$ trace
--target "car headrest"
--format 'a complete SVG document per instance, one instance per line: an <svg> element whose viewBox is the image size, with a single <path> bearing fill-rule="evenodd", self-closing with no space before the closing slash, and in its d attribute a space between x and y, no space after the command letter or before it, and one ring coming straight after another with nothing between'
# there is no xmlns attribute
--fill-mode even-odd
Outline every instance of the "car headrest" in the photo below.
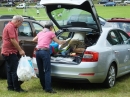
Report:
<svg viewBox="0 0 130 97"><path fill-rule="evenodd" d="M74 39L84 41L85 39L85 33L83 32L76 32L73 37L72 39L73 41L73 39L76 40Z"/></svg>

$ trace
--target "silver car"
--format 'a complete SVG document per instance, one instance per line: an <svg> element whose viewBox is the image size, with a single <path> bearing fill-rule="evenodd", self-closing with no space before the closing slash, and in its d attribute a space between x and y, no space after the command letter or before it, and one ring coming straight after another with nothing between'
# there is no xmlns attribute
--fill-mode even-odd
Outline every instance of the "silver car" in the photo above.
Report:
<svg viewBox="0 0 130 97"><path fill-rule="evenodd" d="M42 0L41 3L42 4L47 7L46 8L46 12L50 18L60 30L57 33L57 37L62 40L63 39L67 41L65 44L61 45L57 48L54 46L54 52L52 52L51 57L51 67L52 73L51 71L52 78L59 79L66 81L75 82L77 81L81 83L83 82L88 83L103 83L108 88L110 88L114 86L117 78L130 72L130 39L128 35L122 30L118 28L110 27L105 27L101 26L96 10L92 1L93 0L60 0L62 1L56 0L48 0L46 1ZM80 14L88 14L92 16L93 17L91 21L95 21L93 23L89 21L87 23L87 18L83 17L78 20L80 21L75 21L75 19L69 24L67 24L67 21L71 15L78 15ZM35 51L34 50L33 63L33 64L38 75L38 71L36 63L35 55ZM57 16L60 12L61 16ZM58 51L55 50L56 49L58 49Z"/></svg>

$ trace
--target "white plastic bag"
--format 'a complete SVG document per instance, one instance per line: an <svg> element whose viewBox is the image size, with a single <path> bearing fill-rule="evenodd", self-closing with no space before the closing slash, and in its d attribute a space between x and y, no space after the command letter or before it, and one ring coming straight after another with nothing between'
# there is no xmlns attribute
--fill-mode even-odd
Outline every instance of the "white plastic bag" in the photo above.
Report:
<svg viewBox="0 0 130 97"><path fill-rule="evenodd" d="M38 75L39 75L39 72L37 64L36 59L34 56L32 59L32 63L34 67L35 74Z"/></svg>
<svg viewBox="0 0 130 97"><path fill-rule="evenodd" d="M22 56L19 61L18 67L17 70L18 80L21 81L27 81L31 79L32 77L36 77L36 76L31 60L31 58L29 57L23 56L25 57Z"/></svg>

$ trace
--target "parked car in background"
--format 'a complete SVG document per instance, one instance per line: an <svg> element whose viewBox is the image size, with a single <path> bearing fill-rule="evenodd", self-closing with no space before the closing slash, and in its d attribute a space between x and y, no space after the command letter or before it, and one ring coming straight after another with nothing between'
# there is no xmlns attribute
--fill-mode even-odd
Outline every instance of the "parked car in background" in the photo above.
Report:
<svg viewBox="0 0 130 97"><path fill-rule="evenodd" d="M116 6L116 3L114 2L108 2L104 4L102 5L104 6Z"/></svg>
<svg viewBox="0 0 130 97"><path fill-rule="evenodd" d="M44 8L44 6L40 4L37 4L33 7L38 8Z"/></svg>
<svg viewBox="0 0 130 97"><path fill-rule="evenodd" d="M130 0L124 0L124 3L130 4Z"/></svg>
<svg viewBox="0 0 130 97"><path fill-rule="evenodd" d="M118 4L119 4L123 1L121 0L111 0L114 2Z"/></svg>
<svg viewBox="0 0 130 97"><path fill-rule="evenodd" d="M17 4L16 9L20 9L29 8L29 5L25 3L22 3L18 5Z"/></svg>
<svg viewBox="0 0 130 97"><path fill-rule="evenodd" d="M104 4L110 1L108 0L99 0L98 4Z"/></svg>
<svg viewBox="0 0 130 97"><path fill-rule="evenodd" d="M2 4L4 5L2 6L9 7L17 5L13 2L8 2L6 4Z"/></svg>
<svg viewBox="0 0 130 97"><path fill-rule="evenodd" d="M36 4L34 7L37 8L44 8L44 5L40 4L40 2L38 0Z"/></svg>
<svg viewBox="0 0 130 97"><path fill-rule="evenodd" d="M24 20L22 24L18 29L19 41L22 48L24 49L26 56L28 56L32 57L33 52L34 48L36 45L36 43L32 42L33 36L34 38L36 34L44 28L43 25L42 25L38 22L32 17L28 16L23 16ZM2 38L2 32L6 24L12 19L13 15L2 15L4 16L0 16L0 38ZM6 68L5 61L0 53L0 77L6 78ZM2 44L1 46L2 41L0 41L0 51L1 53L1 48Z"/></svg>
<svg viewBox="0 0 130 97"><path fill-rule="evenodd" d="M130 36L130 18L112 18L106 21L108 22L105 24L105 26L108 25L110 26L119 28L123 30Z"/></svg>
<svg viewBox="0 0 130 97"><path fill-rule="evenodd" d="M125 3L119 3L119 5L123 6L127 6L129 4Z"/></svg>
<svg viewBox="0 0 130 97"><path fill-rule="evenodd" d="M41 0L41 4L43 4L49 17L60 30L61 33L57 36L59 40L65 39L63 40L67 39L67 42L59 47L59 49L58 53L53 53L51 56L51 73L53 81L56 79L59 79L56 81L68 81L73 83L77 82L82 83L82 82L87 83L102 83L108 88L110 88L114 86L116 82L116 78L117 78L126 74L130 72L130 39L128 35L122 30L118 28L108 27L101 26L97 13L92 0ZM80 15L82 14L91 15L93 20L95 24L90 23L86 23L86 21L81 21L83 22L77 21L71 22L71 24L67 24L67 22L61 23L61 21L67 21L71 15ZM34 67L35 65L35 70L38 70L36 62L33 62ZM61 17L55 16L59 13L63 13ZM32 59L36 61L35 56L35 50ZM55 15L53 18L54 13ZM86 6L88 7L83 7Z"/></svg>

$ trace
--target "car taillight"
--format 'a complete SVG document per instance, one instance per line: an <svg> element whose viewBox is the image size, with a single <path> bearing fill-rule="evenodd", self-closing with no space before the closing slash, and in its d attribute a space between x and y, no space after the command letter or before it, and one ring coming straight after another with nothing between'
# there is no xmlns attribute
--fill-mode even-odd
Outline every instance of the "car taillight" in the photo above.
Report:
<svg viewBox="0 0 130 97"><path fill-rule="evenodd" d="M36 52L37 48L34 48L33 55L33 57L36 57Z"/></svg>
<svg viewBox="0 0 130 97"><path fill-rule="evenodd" d="M98 61L99 53L97 52L89 51L85 51L82 59L82 62L97 62Z"/></svg>

